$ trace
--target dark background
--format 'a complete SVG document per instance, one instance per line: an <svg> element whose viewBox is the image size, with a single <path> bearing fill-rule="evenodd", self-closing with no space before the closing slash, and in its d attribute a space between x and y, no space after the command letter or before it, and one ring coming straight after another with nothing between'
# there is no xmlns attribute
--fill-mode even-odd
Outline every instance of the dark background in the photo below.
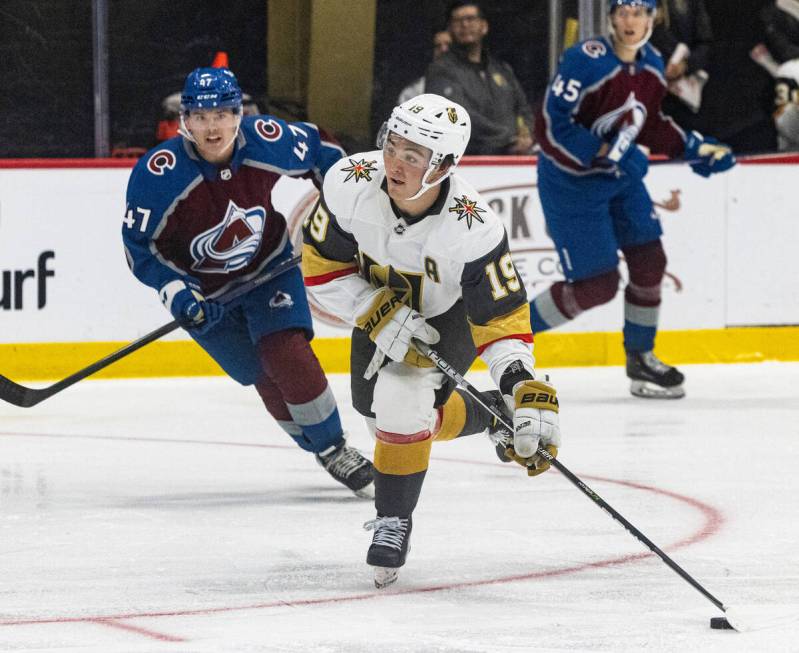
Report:
<svg viewBox="0 0 799 653"><path fill-rule="evenodd" d="M163 98L181 89L186 75L197 66L209 66L217 49L226 51L242 88L256 98L266 93L266 2L262 0L227 0L223 3L200 0L110 0L108 20L110 132L112 146L148 148L155 144L155 132ZM0 58L3 62L4 90L0 96L0 157L92 157L94 152L91 0L1 0L0 5Z"/></svg>
<svg viewBox="0 0 799 653"><path fill-rule="evenodd" d="M228 0L224 3L199 0L109 0L109 90L112 147L153 147L163 98L180 89L186 74L196 66L209 65L216 50L225 50L242 87L265 109L267 1L263 0ZM0 98L0 157L91 157L94 151L91 16L91 0L1 0L0 5L0 51L4 82ZM773 141L771 77L749 59L748 52L764 36L757 12L772 0L706 0L716 36L701 119L703 130L747 151L767 148ZM374 133L390 111L401 89L422 75L431 58L432 33L444 27L447 0L378 0L371 127ZM540 101L548 80L547 0L495 0L484 3L490 27L487 43L494 53L513 67L532 105ZM565 0L564 15L576 15L576 0ZM342 34L341 47L346 49L346 34ZM371 147L371 143L352 143L359 147Z"/></svg>

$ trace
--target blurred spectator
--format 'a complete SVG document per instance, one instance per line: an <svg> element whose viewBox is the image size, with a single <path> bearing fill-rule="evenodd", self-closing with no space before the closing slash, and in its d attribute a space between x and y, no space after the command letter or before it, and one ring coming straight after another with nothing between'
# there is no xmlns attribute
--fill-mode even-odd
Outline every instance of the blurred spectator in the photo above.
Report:
<svg viewBox="0 0 799 653"><path fill-rule="evenodd" d="M157 125L156 134L156 139L160 142L169 139L178 135L181 92L175 92L165 97L161 102L162 116Z"/></svg>
<svg viewBox="0 0 799 653"><path fill-rule="evenodd" d="M766 68L775 78L775 104L774 119L777 132L778 148L784 151L788 150L795 151L799 150L799 0L778 0L775 4L765 7L760 14L765 26L765 45L756 46L752 52L753 58Z"/></svg>
<svg viewBox="0 0 799 653"><path fill-rule="evenodd" d="M450 4L448 11L448 30L453 39L450 50L431 63L426 72L426 92L439 94L465 106L472 120L472 134L466 154L525 154L531 152L533 143L532 135L533 115L524 92L510 66L492 56L482 43L489 27L479 3L460 0Z"/></svg>
<svg viewBox="0 0 799 653"><path fill-rule="evenodd" d="M779 64L790 60L799 59L799 0L777 0L774 4L766 6L761 12L761 18L765 26L765 43L770 53Z"/></svg>
<svg viewBox="0 0 799 653"><path fill-rule="evenodd" d="M435 33L433 39L433 61L436 61L442 55L449 51L452 40L450 33L446 29ZM425 89L426 81L424 75L402 90L398 96L397 105L402 104L412 98L425 93Z"/></svg>
<svg viewBox="0 0 799 653"><path fill-rule="evenodd" d="M666 66L665 73L670 93L663 101L663 112L672 117L685 129L699 129L698 120L694 115L700 110L703 90L709 76L707 70L713 33L704 0L660 0L651 42L662 54Z"/></svg>

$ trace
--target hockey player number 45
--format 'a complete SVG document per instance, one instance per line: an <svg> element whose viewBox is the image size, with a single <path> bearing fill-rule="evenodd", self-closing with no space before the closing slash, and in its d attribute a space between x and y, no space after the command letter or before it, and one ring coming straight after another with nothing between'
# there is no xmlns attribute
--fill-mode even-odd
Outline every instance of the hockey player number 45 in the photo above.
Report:
<svg viewBox="0 0 799 653"><path fill-rule="evenodd" d="M565 84L561 75L558 74L552 85L552 90L556 97L560 97L562 95L564 100L568 102L573 102L578 99L580 93L581 83L579 80L574 79L570 79Z"/></svg>
<svg viewBox="0 0 799 653"><path fill-rule="evenodd" d="M488 277L494 301L498 301L508 296L509 292L517 292L522 288L509 252L501 257L498 264L494 261L485 266L485 270ZM501 272L504 282L499 278Z"/></svg>

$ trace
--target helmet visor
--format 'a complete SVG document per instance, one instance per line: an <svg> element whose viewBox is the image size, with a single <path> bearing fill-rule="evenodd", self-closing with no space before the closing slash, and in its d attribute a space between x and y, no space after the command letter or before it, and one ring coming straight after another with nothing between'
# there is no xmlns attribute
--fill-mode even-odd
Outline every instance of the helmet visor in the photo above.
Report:
<svg viewBox="0 0 799 653"><path fill-rule="evenodd" d="M384 155L387 159L396 159L411 167L422 169L427 169L430 164L432 153L430 149L400 136L389 130L385 122L378 135L377 144L382 150Z"/></svg>

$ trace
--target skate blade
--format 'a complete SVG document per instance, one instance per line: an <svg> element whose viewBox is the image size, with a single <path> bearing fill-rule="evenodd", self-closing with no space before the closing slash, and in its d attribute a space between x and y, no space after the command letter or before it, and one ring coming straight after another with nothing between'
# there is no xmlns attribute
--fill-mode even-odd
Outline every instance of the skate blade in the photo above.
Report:
<svg viewBox="0 0 799 653"><path fill-rule="evenodd" d="M632 395L643 398L660 399L678 399L685 397L685 391L682 385L667 387L663 387L647 381L635 380L631 380L630 391Z"/></svg>
<svg viewBox="0 0 799 653"><path fill-rule="evenodd" d="M394 583L398 577L399 568L379 567L374 567L374 581L376 589L382 589Z"/></svg>
<svg viewBox="0 0 799 653"><path fill-rule="evenodd" d="M372 481L364 487L353 491L356 496L363 499L369 499L373 500L375 497L374 483Z"/></svg>

